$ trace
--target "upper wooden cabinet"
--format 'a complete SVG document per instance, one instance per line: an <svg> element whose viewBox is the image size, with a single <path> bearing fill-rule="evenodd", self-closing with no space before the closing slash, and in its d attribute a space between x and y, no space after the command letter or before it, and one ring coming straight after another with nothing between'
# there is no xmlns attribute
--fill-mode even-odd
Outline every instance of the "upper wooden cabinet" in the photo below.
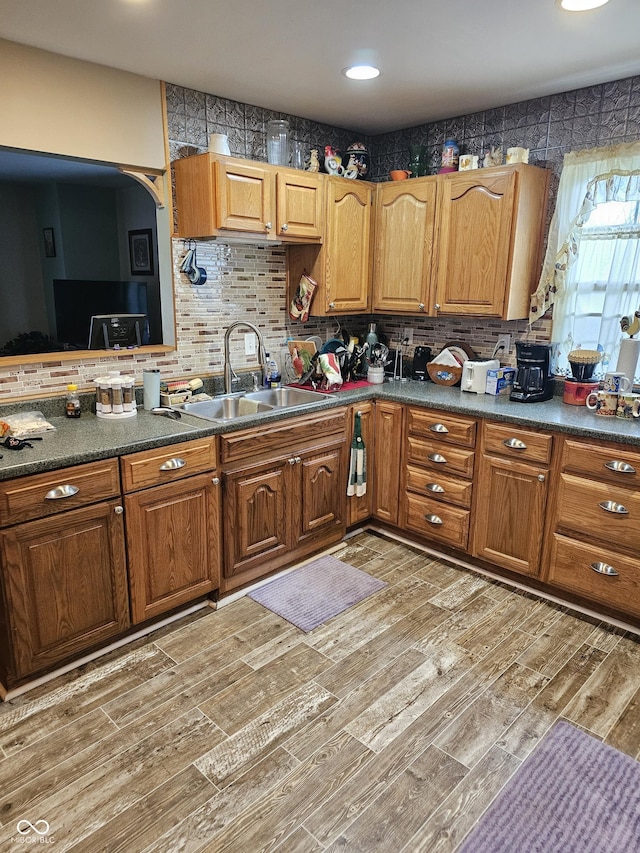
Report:
<svg viewBox="0 0 640 853"><path fill-rule="evenodd" d="M537 283L546 207L549 175L548 170L526 165L514 165L440 175L437 226L437 266L435 300L431 314L461 314L496 317L508 320L527 318L529 313L529 298Z"/></svg>
<svg viewBox="0 0 640 853"><path fill-rule="evenodd" d="M375 211L376 215L376 232L372 307L374 311L398 313L420 313L429 311L436 208L437 178L429 177L407 181L384 183L377 186Z"/></svg>
<svg viewBox="0 0 640 853"><path fill-rule="evenodd" d="M323 175L230 157L222 157L208 153L178 160L173 163L176 181L176 198L178 235L183 237L232 236L262 236L267 240L320 242L323 234Z"/></svg>
<svg viewBox="0 0 640 853"><path fill-rule="evenodd" d="M325 235L322 247L308 246L289 246L288 269L290 296L295 291L302 273L306 271L317 281L319 286L311 306L310 314L314 316L325 316L335 314L365 312L369 310L370 275L371 213L374 188L372 184L335 177L330 177L326 180Z"/></svg>

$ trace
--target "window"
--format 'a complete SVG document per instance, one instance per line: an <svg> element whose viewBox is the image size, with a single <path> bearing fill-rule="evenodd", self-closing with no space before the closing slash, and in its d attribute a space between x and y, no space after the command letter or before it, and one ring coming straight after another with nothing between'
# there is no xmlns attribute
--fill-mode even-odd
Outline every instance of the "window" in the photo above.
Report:
<svg viewBox="0 0 640 853"><path fill-rule="evenodd" d="M567 355L573 348L596 349L603 353L598 372L616 368L622 333L620 322L625 315L631 318L640 307L640 145L633 143L605 149L577 152L566 155L558 192L557 206L551 223L547 253L539 286L532 299L530 321L534 322L553 305L552 338L558 349L558 372L571 375Z"/></svg>

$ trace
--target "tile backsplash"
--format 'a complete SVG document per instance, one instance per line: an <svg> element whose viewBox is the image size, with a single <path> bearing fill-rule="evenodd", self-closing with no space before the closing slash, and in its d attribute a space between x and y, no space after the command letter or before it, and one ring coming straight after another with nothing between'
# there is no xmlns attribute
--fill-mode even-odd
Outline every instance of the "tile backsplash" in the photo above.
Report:
<svg viewBox="0 0 640 853"><path fill-rule="evenodd" d="M426 144L431 169L437 171L443 140L453 135L458 141L462 152L483 155L490 146L522 145L530 148L530 162L551 169L551 212L564 152L613 142L637 140L640 136L640 76L523 102L372 137L295 116L288 116L170 84L166 87L170 159L206 150L210 133L226 133L233 155L266 161L266 124L270 118L288 118L292 137L311 149L329 144L343 150L354 140L361 140L371 151L372 180L386 180L389 169L407 167L410 144ZM267 349L281 359L286 338L318 334L324 340L334 335L339 327L337 319L312 319L305 326L290 321L287 312L285 250L281 247L253 245L228 245L213 241L198 241L198 262L208 270L207 284L194 287L178 270L184 251L183 241L173 240L177 346L173 353L155 359L130 353L65 363L48 356L40 362L0 370L0 399L63 393L68 382L76 382L83 391L91 387L96 376L116 367L141 379L143 367L158 367L164 377L206 375L222 372L224 328L236 320L249 319L264 333ZM441 319L420 317L360 316L340 318L340 325L355 333L365 331L370 320L377 322L379 331L395 344L406 327L414 329L414 345L427 344L436 352L445 342L461 339L470 344L481 357L490 356L500 334L510 334L513 341L527 334L527 321L503 322L478 318ZM255 358L244 355L244 335L240 329L233 335L231 351L234 365L258 366ZM529 335L536 340L549 340L551 322L545 317L534 324ZM502 361L513 363L513 352Z"/></svg>

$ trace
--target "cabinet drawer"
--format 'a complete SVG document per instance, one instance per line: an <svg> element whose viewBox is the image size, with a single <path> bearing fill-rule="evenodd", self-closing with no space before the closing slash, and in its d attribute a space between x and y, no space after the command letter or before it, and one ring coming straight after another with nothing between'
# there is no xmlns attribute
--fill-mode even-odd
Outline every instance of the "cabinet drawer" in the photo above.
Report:
<svg viewBox="0 0 640 853"><path fill-rule="evenodd" d="M121 471L124 491L129 492L169 482L189 476L214 470L217 464L215 436L194 440L128 455L121 458Z"/></svg>
<svg viewBox="0 0 640 853"><path fill-rule="evenodd" d="M587 536L614 542L626 548L640 549L640 492L617 487L610 484L591 481L568 474L561 474L557 499L558 513L556 526L582 533ZM612 505L607 509L602 505Z"/></svg>
<svg viewBox="0 0 640 853"><path fill-rule="evenodd" d="M440 471L427 470L408 464L406 472L406 489L438 501L455 504L468 509L471 505L472 485L470 481L448 476Z"/></svg>
<svg viewBox="0 0 640 853"><path fill-rule="evenodd" d="M611 550L608 546L581 542L556 534L553 537L549 573L547 579L549 583L594 601L634 615L640 614L640 561ZM596 571L593 566L602 568L609 567L618 574L611 575Z"/></svg>
<svg viewBox="0 0 640 853"><path fill-rule="evenodd" d="M408 441L408 461L416 463L425 468L434 471L458 474L469 478L473 477L474 458L475 454L473 450L468 450L450 445L445 445L440 442L423 440L409 436Z"/></svg>
<svg viewBox="0 0 640 853"><path fill-rule="evenodd" d="M6 481L0 484L0 525L5 526L47 516L94 503L101 500L119 496L120 492L120 484L117 458L98 462L94 462L46 473L28 476L19 479Z"/></svg>
<svg viewBox="0 0 640 853"><path fill-rule="evenodd" d="M504 457L539 463L546 465L550 464L553 438L552 436L504 424L486 423L484 427L484 452Z"/></svg>
<svg viewBox="0 0 640 853"><path fill-rule="evenodd" d="M332 409L329 414L311 414L281 421L261 428L255 427L239 431L222 436L221 453L221 461L225 464L241 460L261 458L272 458L280 453L287 454L300 451L307 447L320 447L337 439L346 437L347 419L347 408Z"/></svg>
<svg viewBox="0 0 640 853"><path fill-rule="evenodd" d="M406 499L405 527L427 538L437 540L448 545L466 550L468 542L470 512L459 508L426 498L408 493Z"/></svg>
<svg viewBox="0 0 640 853"><path fill-rule="evenodd" d="M564 439L562 455L562 470L569 471L599 480L618 484L624 487L640 488L640 453L635 453L623 445L598 446L570 439Z"/></svg>
<svg viewBox="0 0 640 853"><path fill-rule="evenodd" d="M475 446L476 430L476 423L473 419L440 411L435 411L409 407L408 412L408 433L413 436L422 436L468 447Z"/></svg>

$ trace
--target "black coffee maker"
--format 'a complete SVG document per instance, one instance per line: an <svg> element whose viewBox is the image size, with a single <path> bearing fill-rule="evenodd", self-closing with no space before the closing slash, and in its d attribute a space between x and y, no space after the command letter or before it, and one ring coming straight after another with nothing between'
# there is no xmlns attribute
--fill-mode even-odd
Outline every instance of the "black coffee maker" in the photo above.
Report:
<svg viewBox="0 0 640 853"><path fill-rule="evenodd" d="M551 355L551 344L516 342L516 357L517 363L513 389L510 395L510 400L522 402L539 402L548 400L553 396L554 386L554 380L550 373Z"/></svg>

